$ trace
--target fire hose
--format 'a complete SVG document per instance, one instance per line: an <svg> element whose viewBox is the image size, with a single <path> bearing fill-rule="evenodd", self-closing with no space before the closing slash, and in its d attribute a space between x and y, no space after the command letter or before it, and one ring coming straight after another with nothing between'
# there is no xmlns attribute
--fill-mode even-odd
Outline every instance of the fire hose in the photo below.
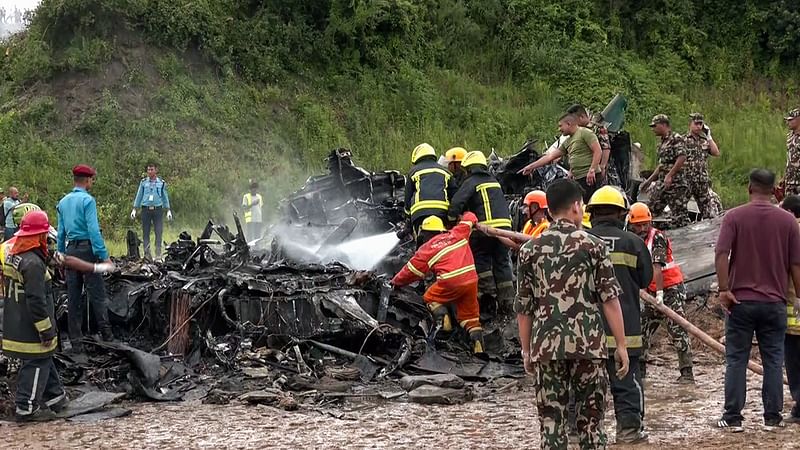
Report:
<svg viewBox="0 0 800 450"><path fill-rule="evenodd" d="M658 311L679 325L692 335L699 339L702 343L721 354L725 355L725 346L701 330L667 306L662 303L658 303L656 299L644 291L640 291L640 298L651 305ZM478 224L476 228L480 231L488 235L500 238L505 238L517 242L524 242L531 239L531 236L513 231L493 228ZM763 367L753 361L748 361L747 367L752 371L763 376ZM785 378L783 384L788 384Z"/></svg>

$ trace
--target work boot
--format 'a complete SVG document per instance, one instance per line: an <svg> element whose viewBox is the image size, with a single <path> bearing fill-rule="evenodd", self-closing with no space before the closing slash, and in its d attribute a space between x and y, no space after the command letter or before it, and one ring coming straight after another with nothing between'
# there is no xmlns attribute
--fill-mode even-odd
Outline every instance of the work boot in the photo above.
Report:
<svg viewBox="0 0 800 450"><path fill-rule="evenodd" d="M616 444L636 444L643 443L648 441L648 435L645 431L638 429L633 428L629 429L617 430Z"/></svg>
<svg viewBox="0 0 800 450"><path fill-rule="evenodd" d="M433 316L438 328L444 331L449 332L453 330L452 321L446 307L440 304L437 304L432 311Z"/></svg>
<svg viewBox="0 0 800 450"><path fill-rule="evenodd" d="M681 369L680 370L680 375L677 381L680 384L695 384L692 367L686 367Z"/></svg>
<svg viewBox="0 0 800 450"><path fill-rule="evenodd" d="M57 418L54 412L47 408L40 408L30 414L21 414L15 413L15 421L22 423L37 422L43 422L55 420Z"/></svg>
<svg viewBox="0 0 800 450"><path fill-rule="evenodd" d="M69 405L70 401L69 397L65 392L62 398L57 402L48 406L55 414L57 414L64 410Z"/></svg>
<svg viewBox="0 0 800 450"><path fill-rule="evenodd" d="M483 337L482 330L478 329L479 330L473 330L469 332L470 337L473 347L473 354L481 354L485 353L485 345Z"/></svg>

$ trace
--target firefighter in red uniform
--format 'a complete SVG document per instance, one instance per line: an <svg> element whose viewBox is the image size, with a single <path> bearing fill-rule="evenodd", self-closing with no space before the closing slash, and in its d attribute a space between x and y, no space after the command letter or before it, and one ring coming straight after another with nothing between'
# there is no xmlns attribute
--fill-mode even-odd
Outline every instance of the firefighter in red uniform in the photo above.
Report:
<svg viewBox="0 0 800 450"><path fill-rule="evenodd" d="M653 280L647 289L660 302L684 317L684 306L686 299L686 291L681 270L673 259L671 243L663 233L652 226L652 213L645 203L635 203L630 208L628 221L632 231L644 239L652 258L654 273ZM680 375L677 382L687 384L694 384L692 356L689 337L686 331L681 326L665 317L649 304L646 304L641 317L642 322L643 352L640 361L641 374L644 379L646 372L646 356L648 352L650 339L662 322L666 321L667 329L678 355Z"/></svg>
<svg viewBox="0 0 800 450"><path fill-rule="evenodd" d="M523 227L523 233L533 237L537 237L549 227L547 212L548 207L545 192L539 190L535 190L528 193L522 201L527 208L527 214L529 219Z"/></svg>
<svg viewBox="0 0 800 450"><path fill-rule="evenodd" d="M430 215L421 223L421 234L425 237L430 237L396 276L391 280L394 286L399 287L423 279L428 272L433 272L436 276L436 281L428 288L423 297L441 329L445 331L453 330L452 323L445 304L452 302L456 309L456 315L459 323L469 334L475 353L484 353L484 347L478 301L478 278L472 253L469 244L469 237L478 219L472 212L465 212L459 222L448 233L440 217Z"/></svg>

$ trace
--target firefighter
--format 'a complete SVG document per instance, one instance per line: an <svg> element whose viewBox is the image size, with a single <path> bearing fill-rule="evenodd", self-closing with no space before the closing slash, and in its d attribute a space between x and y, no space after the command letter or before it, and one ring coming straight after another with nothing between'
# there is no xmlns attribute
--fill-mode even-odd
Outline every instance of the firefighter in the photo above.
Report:
<svg viewBox="0 0 800 450"><path fill-rule="evenodd" d="M462 161L467 152L463 147L455 147L448 150L445 154L445 159L448 169L453 176L453 183L456 188L461 185L466 174L462 167Z"/></svg>
<svg viewBox="0 0 800 450"><path fill-rule="evenodd" d="M53 411L64 407L68 401L52 358L58 343L52 296L46 295L48 274L46 264L48 258L47 237L50 228L47 214L42 211L33 211L25 216L16 235L16 240L2 262L6 296L4 309L2 350L9 357L22 360L18 373L15 416L18 421L38 421L49 420L55 417Z"/></svg>
<svg viewBox="0 0 800 450"><path fill-rule="evenodd" d="M643 393L638 362L642 349L641 317L640 308L639 291L649 285L653 274L653 268L649 252L641 238L634 234L623 230L628 209L625 197L617 188L606 186L598 189L592 196L586 209L591 215L592 226L589 233L604 240L609 251L611 261L614 267L614 273L623 293L619 296L624 324L626 345L630 360L630 369L624 378L617 378L613 357L607 360L607 367L614 404L617 427L617 443L634 443L646 440L647 436L643 429ZM616 348L616 342L610 331L608 325L605 321L608 348Z"/></svg>
<svg viewBox="0 0 800 450"><path fill-rule="evenodd" d="M258 182L250 180L249 191L243 195L242 202L242 208L244 212L245 230L246 238L251 241L259 239L261 236L263 222L262 217L263 197L258 192L259 186Z"/></svg>
<svg viewBox="0 0 800 450"><path fill-rule="evenodd" d="M647 289L656 299L684 317L684 304L686 300L686 291L681 270L674 260L670 241L661 231L652 226L652 214L646 203L636 203L631 206L628 222L632 230L643 239L651 255L654 275L653 280ZM694 384L692 356L689 337L685 329L671 320L666 319L667 330L677 351L680 375L676 382L684 384ZM639 363L642 379L646 374L646 360L650 338L666 318L648 303L644 308L642 319L643 353Z"/></svg>
<svg viewBox="0 0 800 450"><path fill-rule="evenodd" d="M455 192L456 187L453 183L453 175L437 163L435 150L428 143L423 143L414 148L412 152L411 161L413 165L406 178L405 197L405 203L406 213L410 218L412 230L417 238L421 223L427 216L436 216L444 221L446 219L450 200ZM422 245L418 240L417 245Z"/></svg>
<svg viewBox="0 0 800 450"><path fill-rule="evenodd" d="M528 193L524 198L523 202L527 209L527 215L529 219L525 224L522 232L527 235L534 237L538 237L549 226L547 201L545 192L539 190L535 190Z"/></svg>
<svg viewBox="0 0 800 450"><path fill-rule="evenodd" d="M477 294L478 290L478 278L472 253L469 244L469 238L478 219L473 213L466 212L458 223L448 233L441 218L437 216L430 216L424 219L421 225L420 232L423 239L428 238L420 247L412 258L391 281L393 286L400 287L422 279L431 271L435 274L436 280L426 291L423 297L437 323L437 327L444 331L450 331L454 328L445 303L451 303L455 306L457 319L461 327L469 333L474 353L484 353L484 347Z"/></svg>
<svg viewBox="0 0 800 450"><path fill-rule="evenodd" d="M474 213L482 225L494 228L511 230L511 222L508 205L500 185L489 172L486 158L481 151L471 151L462 160L462 166L468 174L451 201L448 216L451 221L468 211ZM479 278L479 290L481 296L495 296L499 312L510 311L515 297L515 290L512 281L513 277L508 247L499 243L497 239L476 230L470 237L470 244Z"/></svg>

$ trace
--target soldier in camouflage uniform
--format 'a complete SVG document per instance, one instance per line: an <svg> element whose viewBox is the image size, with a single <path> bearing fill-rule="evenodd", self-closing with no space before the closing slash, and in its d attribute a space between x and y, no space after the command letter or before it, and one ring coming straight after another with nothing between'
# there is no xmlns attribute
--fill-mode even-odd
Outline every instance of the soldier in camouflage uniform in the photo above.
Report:
<svg viewBox="0 0 800 450"><path fill-rule="evenodd" d="M719 196L713 189L709 188L709 200L710 198L709 207L709 214L713 217L717 217L721 215L724 210L721 200Z"/></svg>
<svg viewBox="0 0 800 450"><path fill-rule="evenodd" d="M671 213L671 228L678 228L688 225L690 221L687 206L689 187L686 181L684 166L687 158L686 153L686 146L684 137L671 129L669 117L663 114L657 114L652 120L650 126L655 134L661 138L657 151L659 163L651 176L640 187L646 191L652 184L653 188L650 192L649 205L653 214L661 214L667 205Z"/></svg>
<svg viewBox="0 0 800 450"><path fill-rule="evenodd" d="M631 206L628 224L631 230L642 238L651 254L655 276L647 289L656 299L680 315L685 317L684 306L687 299L685 286L681 269L674 261L670 244L664 233L653 227L651 214L644 203L637 203ZM677 381L681 383L694 383L692 355L688 333L677 323L667 318L646 302L641 316L642 324L642 343L643 351L640 360L640 372L643 379L646 375L646 361L651 338L662 323L666 323L668 333L677 352L680 375Z"/></svg>
<svg viewBox="0 0 800 450"><path fill-rule="evenodd" d="M787 135L787 163L784 178L785 195L800 195L800 108L795 108L787 114L785 118L789 131Z"/></svg>
<svg viewBox="0 0 800 450"><path fill-rule="evenodd" d="M689 187L689 194L695 199L702 219L709 219L717 216L713 214L712 199L710 195L711 189L711 183L707 161L709 155L716 157L720 155L719 148L711 136L711 129L705 124L703 114L693 112L690 116L689 127L689 133L685 136L687 157L684 169Z"/></svg>
<svg viewBox="0 0 800 450"><path fill-rule="evenodd" d="M547 201L554 224L537 239L528 242L520 249L518 269L518 294L514 307L517 313L524 364L527 371L536 373L535 391L541 435L541 448L567 448L567 405L570 392L578 399L577 426L581 448L605 448L607 441L602 422L605 410L608 379L605 367L608 351L601 313L601 308L618 345L615 356L620 364L617 376L623 379L628 371L628 359L622 313L618 298L621 293L605 242L579 229L582 218L582 190L575 181L562 179L553 183L547 190Z"/></svg>

